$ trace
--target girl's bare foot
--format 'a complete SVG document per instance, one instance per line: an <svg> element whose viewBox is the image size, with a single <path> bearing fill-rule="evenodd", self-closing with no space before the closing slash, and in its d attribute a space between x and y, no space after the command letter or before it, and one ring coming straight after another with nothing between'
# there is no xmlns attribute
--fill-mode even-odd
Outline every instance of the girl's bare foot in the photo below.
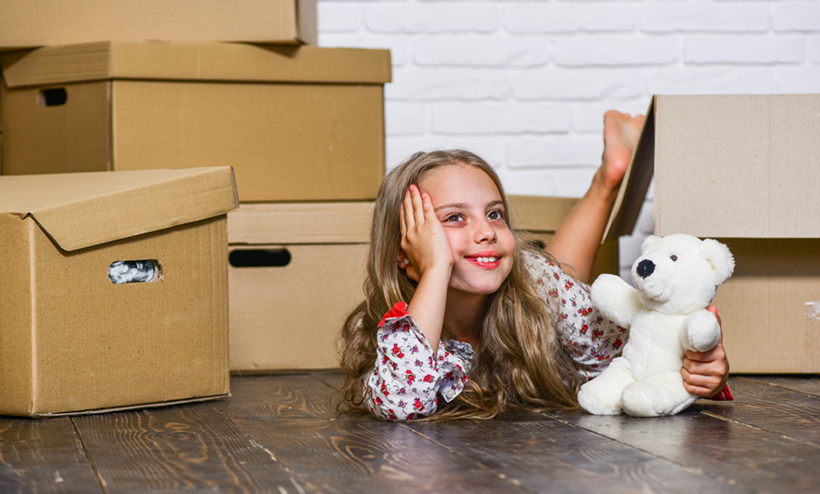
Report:
<svg viewBox="0 0 820 494"><path fill-rule="evenodd" d="M625 173L638 142L645 117L641 114L633 117L629 114L619 112L611 109L604 114L604 149L601 169L606 189L613 190L618 187Z"/></svg>

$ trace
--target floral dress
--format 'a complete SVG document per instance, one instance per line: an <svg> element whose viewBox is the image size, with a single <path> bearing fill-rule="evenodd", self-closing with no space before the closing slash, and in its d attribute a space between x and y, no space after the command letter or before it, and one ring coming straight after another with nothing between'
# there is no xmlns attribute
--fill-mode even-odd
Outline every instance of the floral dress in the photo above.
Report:
<svg viewBox="0 0 820 494"><path fill-rule="evenodd" d="M461 393L468 378L475 353L469 344L453 340L440 340L436 354L411 316L406 312L407 304L402 302L395 305L379 323L377 357L373 370L364 378L364 394L366 407L378 418L393 420L409 420L432 414L437 410L440 397L448 403ZM586 379L594 378L602 372L613 358L619 356L628 336L628 330L602 317L591 304L588 285L575 280L563 272L558 266L542 256L526 253L525 262L539 292L553 315L557 334L568 348L577 371ZM724 399L732 399L729 393ZM730 392L726 388L721 394Z"/></svg>

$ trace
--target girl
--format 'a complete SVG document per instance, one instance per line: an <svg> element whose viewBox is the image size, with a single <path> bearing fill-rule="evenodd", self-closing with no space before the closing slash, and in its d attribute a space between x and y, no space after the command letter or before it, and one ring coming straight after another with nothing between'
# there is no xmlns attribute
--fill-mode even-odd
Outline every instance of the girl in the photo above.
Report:
<svg viewBox="0 0 820 494"><path fill-rule="evenodd" d="M596 376L619 352L627 337L626 330L604 320L590 304L586 281L621 179L637 142L643 118L609 111L605 116L603 163L586 195L575 206L549 245L549 254L517 239L501 182L491 166L468 151L440 151L416 154L385 177L375 204L364 301L348 316L342 332L343 406L352 411L369 411L378 417L392 420L466 418L492 418L504 410L542 410L575 408L577 388L584 380ZM728 376L728 364L721 344L714 350L701 354L689 353L682 373L689 392L710 397L723 387Z"/></svg>

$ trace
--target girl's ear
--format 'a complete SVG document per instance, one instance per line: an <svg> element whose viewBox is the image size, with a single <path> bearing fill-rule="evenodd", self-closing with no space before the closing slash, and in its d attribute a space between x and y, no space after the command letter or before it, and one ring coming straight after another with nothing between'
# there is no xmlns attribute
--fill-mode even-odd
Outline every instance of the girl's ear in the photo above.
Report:
<svg viewBox="0 0 820 494"><path fill-rule="evenodd" d="M397 255L397 263L400 270L402 269L406 269L409 264L410 264L409 260L403 250L403 249L400 248Z"/></svg>

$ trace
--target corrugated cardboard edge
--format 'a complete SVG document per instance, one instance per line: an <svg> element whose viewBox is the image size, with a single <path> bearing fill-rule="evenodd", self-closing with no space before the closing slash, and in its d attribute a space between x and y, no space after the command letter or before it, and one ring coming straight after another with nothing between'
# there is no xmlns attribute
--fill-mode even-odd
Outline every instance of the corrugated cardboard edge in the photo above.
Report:
<svg viewBox="0 0 820 494"><path fill-rule="evenodd" d="M616 240L621 236L632 234L654 173L655 123L655 104L657 96L653 96L650 103L639 139L638 145L623 178L611 213L604 233L602 243Z"/></svg>
<svg viewBox="0 0 820 494"><path fill-rule="evenodd" d="M3 78L8 88L61 84L109 79L256 82L289 82L355 84L382 84L393 80L390 50L351 48L325 48L313 46L261 45L230 43L178 43L151 41L104 41L84 44L44 47L32 50L2 54Z"/></svg>
<svg viewBox="0 0 820 494"><path fill-rule="evenodd" d="M29 415L34 418L42 418L66 416L73 416L90 415L151 408L155 408L210 401L227 398L232 395L228 393L210 396L162 402L118 407L85 410L72 412L42 413L33 412Z"/></svg>
<svg viewBox="0 0 820 494"><path fill-rule="evenodd" d="M127 189L27 213L59 247L66 251L72 251L221 215L233 211L239 207L239 203L233 169L229 167L214 167L210 168L185 169L196 173L185 174L153 184ZM102 172L128 174L153 172L152 171ZM93 174L84 174L90 179Z"/></svg>
<svg viewBox="0 0 820 494"><path fill-rule="evenodd" d="M298 0L297 5L297 11L298 39L302 42L309 45L318 45L318 13L317 0Z"/></svg>

